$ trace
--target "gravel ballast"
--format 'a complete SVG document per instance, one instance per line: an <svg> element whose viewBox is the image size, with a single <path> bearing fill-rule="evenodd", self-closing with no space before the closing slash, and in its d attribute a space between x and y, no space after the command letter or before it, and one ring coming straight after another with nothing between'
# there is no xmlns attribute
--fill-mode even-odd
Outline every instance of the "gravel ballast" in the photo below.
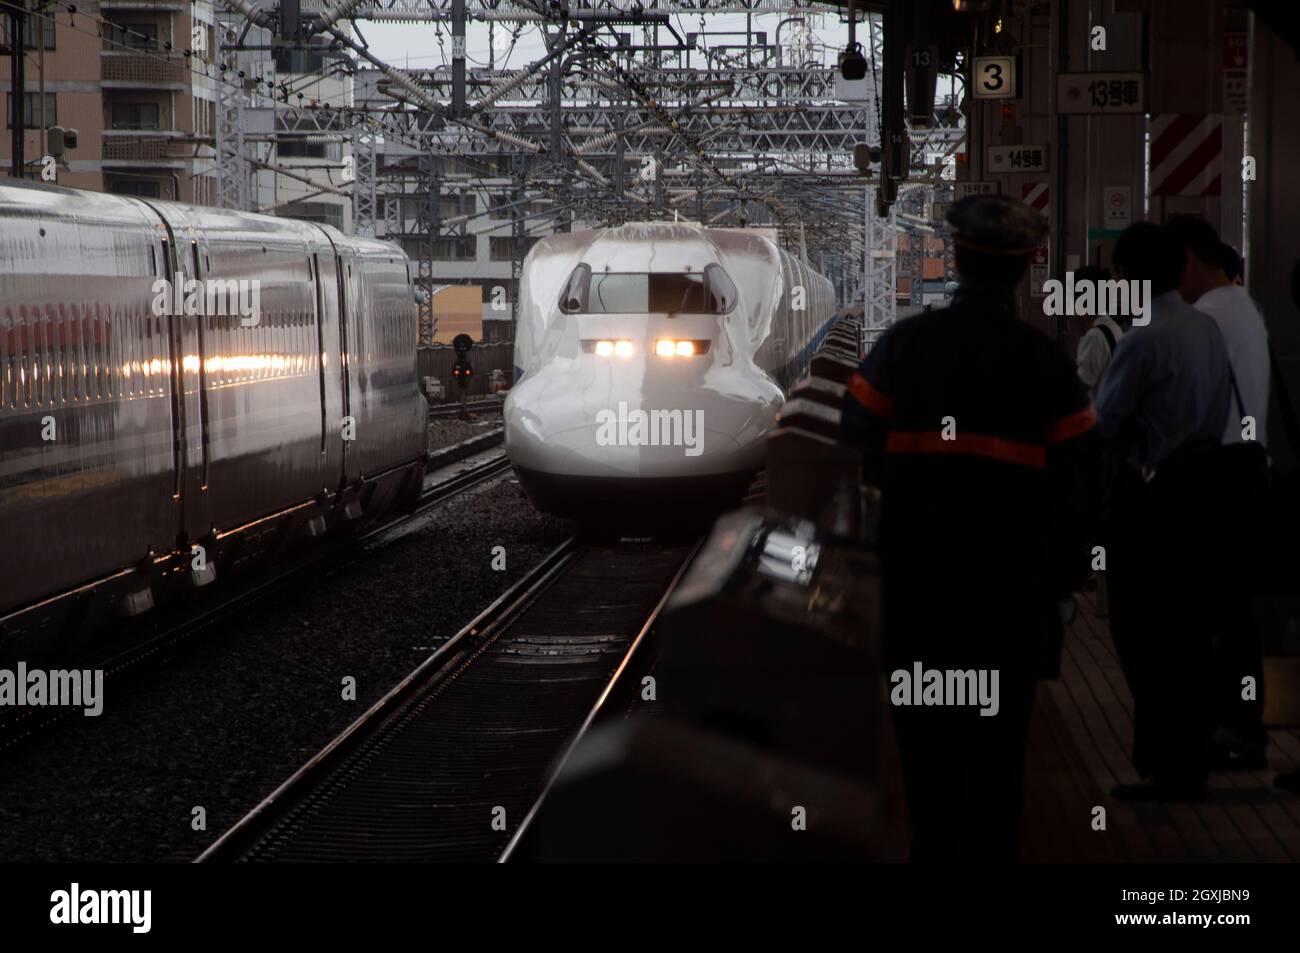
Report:
<svg viewBox="0 0 1300 953"><path fill-rule="evenodd" d="M455 498L427 513L407 534L341 570L306 581L259 603L255 613L186 643L173 656L106 685L103 713L95 718L67 717L0 759L0 861L189 861L262 799L571 532L569 524L537 513L509 475ZM505 547L505 571L491 566L495 546ZM344 678L356 679L356 700L344 700ZM203 808L206 830L195 830L197 808Z"/></svg>

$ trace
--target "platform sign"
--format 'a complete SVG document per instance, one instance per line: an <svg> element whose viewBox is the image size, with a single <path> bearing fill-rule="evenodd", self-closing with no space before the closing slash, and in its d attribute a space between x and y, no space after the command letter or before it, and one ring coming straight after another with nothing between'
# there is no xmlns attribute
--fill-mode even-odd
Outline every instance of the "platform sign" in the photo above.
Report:
<svg viewBox="0 0 1300 953"><path fill-rule="evenodd" d="M874 98L869 80L865 78L860 80L850 80L844 79L838 69L834 73L834 93L837 100L845 102L864 102Z"/></svg>
<svg viewBox="0 0 1300 953"><path fill-rule="evenodd" d="M988 146L986 172L998 174L1047 171L1048 148L1044 145L1018 145L1014 146Z"/></svg>
<svg viewBox="0 0 1300 953"><path fill-rule="evenodd" d="M1146 110L1146 89L1145 74L1141 72L1088 72L1059 74L1057 81L1057 113L1062 114L1143 114Z"/></svg>
<svg viewBox="0 0 1300 953"><path fill-rule="evenodd" d="M1032 297L1044 297L1044 285L1048 278L1049 265L1048 248L1045 243L1037 246L1034 251L1030 265L1030 293Z"/></svg>
<svg viewBox="0 0 1300 953"><path fill-rule="evenodd" d="M976 195L995 195L1000 194L1000 184L992 181L968 181L955 183L955 200L959 200Z"/></svg>
<svg viewBox="0 0 1300 953"><path fill-rule="evenodd" d="M1011 56L974 57L972 67L973 99L992 99L1015 98L1017 93L1016 58Z"/></svg>
<svg viewBox="0 0 1300 953"><path fill-rule="evenodd" d="M1248 109L1248 34L1235 32L1225 32L1224 37L1223 101L1225 110L1244 111Z"/></svg>
<svg viewBox="0 0 1300 953"><path fill-rule="evenodd" d="M1123 229L1131 223L1132 190L1130 186L1116 186L1103 188L1103 211L1105 227L1109 229Z"/></svg>

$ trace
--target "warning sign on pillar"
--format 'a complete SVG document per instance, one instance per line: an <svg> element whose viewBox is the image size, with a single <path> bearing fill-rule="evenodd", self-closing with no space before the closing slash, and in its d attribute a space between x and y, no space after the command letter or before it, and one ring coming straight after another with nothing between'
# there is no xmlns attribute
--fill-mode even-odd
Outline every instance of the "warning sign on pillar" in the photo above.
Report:
<svg viewBox="0 0 1300 953"><path fill-rule="evenodd" d="M1044 285L1048 278L1049 267L1048 246L1044 243L1036 247L1031 258L1030 269L1030 292L1032 297L1044 297Z"/></svg>
<svg viewBox="0 0 1300 953"><path fill-rule="evenodd" d="M1050 184L1046 182L1028 182L1022 184L1021 189L1023 203L1050 221Z"/></svg>
<svg viewBox="0 0 1300 953"><path fill-rule="evenodd" d="M1112 186L1103 188L1103 209L1105 229L1123 229L1131 223L1132 188L1127 186Z"/></svg>

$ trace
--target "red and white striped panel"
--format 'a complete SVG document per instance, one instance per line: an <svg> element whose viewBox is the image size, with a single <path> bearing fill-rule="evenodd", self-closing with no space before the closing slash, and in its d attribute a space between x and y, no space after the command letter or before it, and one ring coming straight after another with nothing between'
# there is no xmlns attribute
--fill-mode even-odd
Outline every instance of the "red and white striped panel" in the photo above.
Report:
<svg viewBox="0 0 1300 953"><path fill-rule="evenodd" d="M1050 185L1046 182L1030 182L1021 184L1022 202L1040 214L1046 219L1050 219Z"/></svg>
<svg viewBox="0 0 1300 953"><path fill-rule="evenodd" d="M1159 114L1151 117L1150 176L1150 194L1154 196L1206 196L1219 195L1221 191L1222 143L1222 116L1217 114Z"/></svg>

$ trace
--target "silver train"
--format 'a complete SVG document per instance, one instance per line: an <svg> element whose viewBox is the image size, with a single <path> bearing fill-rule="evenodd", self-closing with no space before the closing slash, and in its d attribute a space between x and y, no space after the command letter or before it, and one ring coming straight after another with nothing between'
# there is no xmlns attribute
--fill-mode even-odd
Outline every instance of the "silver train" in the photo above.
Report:
<svg viewBox="0 0 1300 953"><path fill-rule="evenodd" d="M414 293L407 258L392 245L348 237L329 227L262 215L8 182L0 195L0 659L66 651L104 617L137 613L246 561L281 551L298 540L355 525L419 495L427 445L426 405L416 385Z"/></svg>
<svg viewBox="0 0 1300 953"><path fill-rule="evenodd" d="M674 223L636 223L608 229L555 235L538 240L522 265L515 349L515 383L504 406L506 451L525 490L539 509L601 521L616 507L624 512L641 504L687 507L737 495L762 463L764 435L773 424L787 390L802 374L836 316L832 283L757 233Z"/></svg>

